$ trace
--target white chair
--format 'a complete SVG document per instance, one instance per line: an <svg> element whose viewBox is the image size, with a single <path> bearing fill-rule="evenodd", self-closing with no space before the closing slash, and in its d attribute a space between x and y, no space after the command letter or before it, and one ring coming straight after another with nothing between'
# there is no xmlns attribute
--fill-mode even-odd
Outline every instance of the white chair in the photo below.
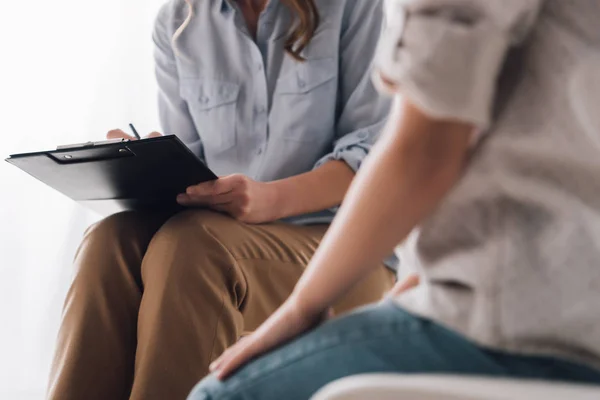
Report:
<svg viewBox="0 0 600 400"><path fill-rule="evenodd" d="M311 398L311 400L400 400L406 399L415 400L562 400L600 400L600 386L596 386L536 381L438 375L408 375L386 374L371 374L350 377L338 380L326 386Z"/></svg>

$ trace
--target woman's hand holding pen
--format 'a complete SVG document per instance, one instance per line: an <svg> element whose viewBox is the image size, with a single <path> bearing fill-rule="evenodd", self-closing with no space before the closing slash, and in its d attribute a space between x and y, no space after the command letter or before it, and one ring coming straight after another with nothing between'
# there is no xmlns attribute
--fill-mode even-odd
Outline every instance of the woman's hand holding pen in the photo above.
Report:
<svg viewBox="0 0 600 400"><path fill-rule="evenodd" d="M277 205L277 190L274 184L255 181L243 175L236 174L219 178L218 180L203 183L189 187L186 192L177 196L177 202L183 206L192 207L207 207L214 210L226 213L243 222L256 224L275 221L280 218Z"/></svg>
<svg viewBox="0 0 600 400"><path fill-rule="evenodd" d="M272 184L255 181L243 175L236 174L219 178L215 181L201 183L187 188L186 193L180 194L177 198L178 203L187 207L207 207L214 210L226 213L243 222L256 224L261 223L271 222L281 218L277 205L278 198L276 187ZM107 135L107 139L116 139L139 140L140 136L132 125L130 127L134 136L120 129L111 130ZM158 132L152 132L144 138L152 138L163 136Z"/></svg>
<svg viewBox="0 0 600 400"><path fill-rule="evenodd" d="M117 139L138 140L135 136L131 135L120 129L116 129L108 132L106 136L109 140L113 139ZM162 134L158 132L153 132L144 137L145 138L151 138L158 137L162 136Z"/></svg>

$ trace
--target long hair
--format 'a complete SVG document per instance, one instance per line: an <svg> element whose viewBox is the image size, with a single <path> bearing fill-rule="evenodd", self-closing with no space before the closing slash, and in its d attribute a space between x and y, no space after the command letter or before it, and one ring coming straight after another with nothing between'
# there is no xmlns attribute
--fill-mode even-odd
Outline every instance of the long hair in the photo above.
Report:
<svg viewBox="0 0 600 400"><path fill-rule="evenodd" d="M320 23L320 16L314 0L280 0L292 11L295 21L285 43L285 49L290 56L299 61L305 61L301 55L302 51L309 45ZM188 15L182 24L175 32L172 39L175 50L176 48L176 42L186 28L190 23L194 15L193 0L183 0L187 3L188 9Z"/></svg>
<svg viewBox="0 0 600 400"><path fill-rule="evenodd" d="M320 23L320 16L314 0L282 0L285 5L291 10L296 20L290 33L285 43L285 50L294 58L299 61L305 61L301 53L310 43Z"/></svg>

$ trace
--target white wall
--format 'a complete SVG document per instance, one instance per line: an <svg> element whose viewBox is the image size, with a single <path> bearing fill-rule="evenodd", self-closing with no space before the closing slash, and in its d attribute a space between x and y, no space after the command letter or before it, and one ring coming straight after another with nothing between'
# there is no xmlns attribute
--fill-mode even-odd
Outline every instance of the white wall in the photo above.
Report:
<svg viewBox="0 0 600 400"><path fill-rule="evenodd" d="M162 0L32 0L4 1L0 2L0 158L19 152L49 149L61 144L101 139L107 130L134 122L140 132L158 129L155 101L155 85L153 77L151 32L153 19ZM0 161L0 400L43 399L63 301L72 273L71 261L83 231L97 217L6 163Z"/></svg>

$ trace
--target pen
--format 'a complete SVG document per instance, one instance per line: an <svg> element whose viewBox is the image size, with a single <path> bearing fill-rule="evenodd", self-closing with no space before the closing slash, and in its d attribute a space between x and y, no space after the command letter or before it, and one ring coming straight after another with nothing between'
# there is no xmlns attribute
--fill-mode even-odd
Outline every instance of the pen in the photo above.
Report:
<svg viewBox="0 0 600 400"><path fill-rule="evenodd" d="M141 140L141 138L137 131L133 125L133 124L130 123L129 126L131 129L133 133L138 140Z"/></svg>

